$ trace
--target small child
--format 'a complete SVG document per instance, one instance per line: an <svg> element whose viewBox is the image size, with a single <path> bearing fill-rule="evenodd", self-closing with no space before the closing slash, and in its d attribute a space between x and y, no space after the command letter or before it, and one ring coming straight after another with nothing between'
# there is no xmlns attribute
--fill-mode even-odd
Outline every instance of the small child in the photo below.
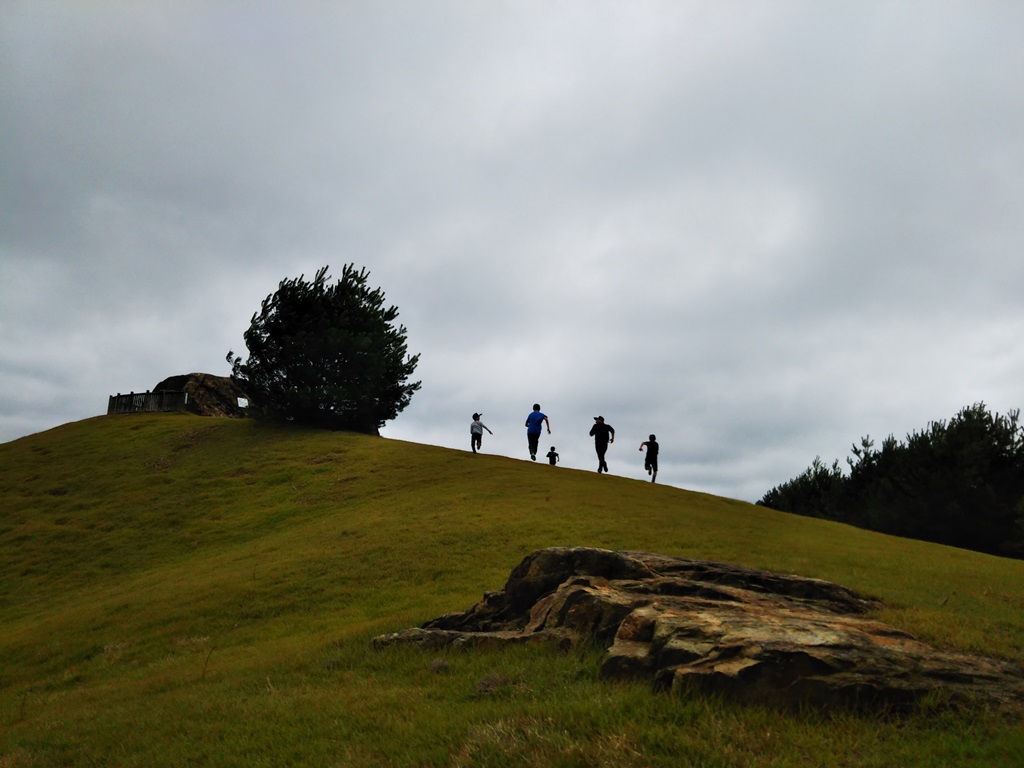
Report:
<svg viewBox="0 0 1024 768"><path fill-rule="evenodd" d="M658 470L658 461L659 445L656 440L656 436L651 434L648 441L641 442L639 450L643 451L646 445L647 451L645 458L645 468L651 477L651 483L655 482Z"/></svg>
<svg viewBox="0 0 1024 768"><path fill-rule="evenodd" d="M549 452L546 454L550 465L555 466L559 459L559 455L556 451L554 446L552 446Z"/></svg>
<svg viewBox="0 0 1024 768"><path fill-rule="evenodd" d="M482 438L483 430L487 430L487 432L493 436L493 432L480 421L481 413L474 413L472 416L473 420L470 427L471 439L471 448L475 454L482 446Z"/></svg>

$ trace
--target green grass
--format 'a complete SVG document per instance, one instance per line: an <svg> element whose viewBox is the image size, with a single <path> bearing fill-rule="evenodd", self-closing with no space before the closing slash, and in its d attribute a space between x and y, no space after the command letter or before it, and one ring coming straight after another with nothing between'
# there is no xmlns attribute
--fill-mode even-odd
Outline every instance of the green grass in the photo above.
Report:
<svg viewBox="0 0 1024 768"><path fill-rule="evenodd" d="M401 648L372 651L370 638L472 605L485 591L501 588L511 568L529 551L555 545L597 546L721 560L828 579L886 601L879 617L939 645L1024 662L1024 563L905 540L649 483L365 436L259 425L255 422L161 414L96 418L0 445L0 766L794 766L1018 766L1024 764L1024 732L1019 715L928 708L899 719L839 713L786 713L691 696L652 693L643 683L612 683L598 679L599 652L588 648L564 656L545 648L440 653Z"/></svg>

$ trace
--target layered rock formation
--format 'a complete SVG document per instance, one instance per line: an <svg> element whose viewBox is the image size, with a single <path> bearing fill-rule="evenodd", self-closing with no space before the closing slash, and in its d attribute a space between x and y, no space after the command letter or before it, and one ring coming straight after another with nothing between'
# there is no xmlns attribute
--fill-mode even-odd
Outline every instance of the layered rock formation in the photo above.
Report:
<svg viewBox="0 0 1024 768"><path fill-rule="evenodd" d="M692 688L746 700L786 705L906 707L932 693L950 701L974 700L994 704L1024 704L1024 671L1008 663L940 650L866 615L879 604L833 583L719 563L635 552L617 552L586 548L551 548L532 553L513 570L502 592L489 593L467 612L444 615L422 626L375 638L375 644L413 643L432 647L551 641L567 646L594 641L607 649L601 672L605 677L647 677L658 688Z"/></svg>
<svg viewBox="0 0 1024 768"><path fill-rule="evenodd" d="M246 395L230 377L217 376L205 373L191 373L169 377L163 380L154 387L153 393L165 391L185 392L188 396L186 410L199 415L208 416L219 416L242 417L246 416L246 411L239 403L239 398L247 399Z"/></svg>

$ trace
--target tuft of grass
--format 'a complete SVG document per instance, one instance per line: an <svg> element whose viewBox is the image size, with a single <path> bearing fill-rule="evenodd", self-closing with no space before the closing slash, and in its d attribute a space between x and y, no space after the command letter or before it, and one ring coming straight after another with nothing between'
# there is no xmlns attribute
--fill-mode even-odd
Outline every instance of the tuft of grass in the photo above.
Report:
<svg viewBox="0 0 1024 768"><path fill-rule="evenodd" d="M908 765L1008 766L1024 764L1024 730L1018 717L980 711L952 714L934 705L900 721L849 714L783 713L692 696L653 694L645 684L600 681L598 649L563 653L544 647L446 652L370 648L369 638L472 605L485 591L501 588L511 568L528 552L551 545L594 546L721 560L828 579L886 601L879 617L941 646L1024 662L1024 566L1020 562L886 536L688 491L578 471L546 472L531 463L363 436L174 413L93 418L0 446L0 766L272 765L459 766L869 766Z"/></svg>

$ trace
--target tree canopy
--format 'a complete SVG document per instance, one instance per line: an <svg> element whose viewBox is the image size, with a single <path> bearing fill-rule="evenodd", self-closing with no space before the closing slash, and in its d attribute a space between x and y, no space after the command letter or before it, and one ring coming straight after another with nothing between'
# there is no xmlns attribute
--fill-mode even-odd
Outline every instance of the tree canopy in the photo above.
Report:
<svg viewBox="0 0 1024 768"><path fill-rule="evenodd" d="M248 395L252 412L258 417L291 421L331 429L344 429L374 434L406 407L422 382L410 380L420 356L407 354L406 327L394 323L399 314L396 306L386 306L382 289L368 286L369 273L348 263L338 281L330 285L327 265L319 270L310 282L302 277L282 280L277 291L265 298L244 336L249 355L247 361L229 351L226 359L232 366L232 375Z"/></svg>
<svg viewBox="0 0 1024 768"><path fill-rule="evenodd" d="M1019 410L1005 416L990 413L982 402L963 409L949 421L931 422L926 429L911 433L904 443L889 435L878 449L868 436L852 448L853 458L847 459L849 474L844 474L837 461L827 468L818 457L805 473L768 491L757 504L788 512L836 520L877 531L1003 555L1024 556L1024 431L1019 424Z"/></svg>

